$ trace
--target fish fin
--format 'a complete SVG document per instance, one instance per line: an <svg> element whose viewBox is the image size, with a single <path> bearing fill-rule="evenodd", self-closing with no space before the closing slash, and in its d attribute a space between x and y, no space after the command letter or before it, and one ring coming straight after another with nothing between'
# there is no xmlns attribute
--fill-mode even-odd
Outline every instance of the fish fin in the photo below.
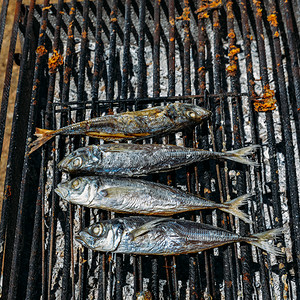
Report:
<svg viewBox="0 0 300 300"><path fill-rule="evenodd" d="M229 206L226 208L220 208L220 210L231 214L237 217L247 223L251 224L254 223L250 220L248 215L240 210L239 207L244 205L246 204L248 199L253 195L251 194L246 194L228 201L223 204Z"/></svg>
<svg viewBox="0 0 300 300"><path fill-rule="evenodd" d="M55 136L56 132L56 130L50 130L38 128L36 128L35 136L38 137L36 140L29 144L29 150L28 155L29 155L40 147L53 137Z"/></svg>
<svg viewBox="0 0 300 300"><path fill-rule="evenodd" d="M244 164L250 165L252 166L256 166L256 167L260 165L259 163L251 160L246 157L246 156L251 154L255 152L260 146L261 145L253 145L239 149L231 151L226 151L228 152L223 153L223 158L237 162Z"/></svg>
<svg viewBox="0 0 300 300"><path fill-rule="evenodd" d="M165 222L171 220L171 218L159 218L146 223L139 227L131 231L129 235L130 235L131 239L132 240L133 240L142 235L145 234L150 231L157 226L163 222Z"/></svg>
<svg viewBox="0 0 300 300"><path fill-rule="evenodd" d="M248 238L247 242L252 245L256 246L262 249L271 254L273 254L277 256L284 256L284 251L276 246L269 243L269 240L273 240L274 239L278 236L284 233L284 228L275 228L277 229L272 229L261 233L257 233L252 235Z"/></svg>

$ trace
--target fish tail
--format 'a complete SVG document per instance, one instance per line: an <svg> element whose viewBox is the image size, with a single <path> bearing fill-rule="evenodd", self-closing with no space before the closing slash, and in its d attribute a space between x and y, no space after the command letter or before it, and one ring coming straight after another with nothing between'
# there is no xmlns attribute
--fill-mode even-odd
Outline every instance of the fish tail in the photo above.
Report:
<svg viewBox="0 0 300 300"><path fill-rule="evenodd" d="M221 210L225 212L229 213L237 217L245 222L250 224L253 223L249 218L249 216L238 208L246 204L248 199L253 195L251 194L246 194L228 201L223 204L227 206L228 207L220 207Z"/></svg>
<svg viewBox="0 0 300 300"><path fill-rule="evenodd" d="M245 241L249 243L250 244L256 246L262 249L271 254L273 254L277 256L282 256L284 255L284 251L276 246L269 243L270 240L273 240L284 232L284 228L275 228L277 229L273 229L260 233L258 233L254 234Z"/></svg>
<svg viewBox="0 0 300 300"><path fill-rule="evenodd" d="M259 166L259 163L249 159L246 156L250 155L256 151L256 149L260 147L260 145L253 145L239 149L231 151L226 151L228 152L223 153L223 158L237 162L253 166Z"/></svg>
<svg viewBox="0 0 300 300"><path fill-rule="evenodd" d="M36 140L29 144L29 150L28 155L29 155L40 147L44 144L49 140L55 136L57 131L55 130L50 130L38 128L36 128L36 131L34 135L38 138Z"/></svg>
<svg viewBox="0 0 300 300"><path fill-rule="evenodd" d="M145 234L150 231L158 225L163 222L171 220L171 218L158 218L146 223L139 227L131 231L129 235L131 238L131 240L133 240L140 236Z"/></svg>

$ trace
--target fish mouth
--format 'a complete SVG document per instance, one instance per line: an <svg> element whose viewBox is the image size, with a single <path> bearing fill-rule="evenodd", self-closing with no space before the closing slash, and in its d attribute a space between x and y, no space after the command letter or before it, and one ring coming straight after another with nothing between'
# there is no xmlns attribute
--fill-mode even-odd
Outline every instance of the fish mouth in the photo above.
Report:
<svg viewBox="0 0 300 300"><path fill-rule="evenodd" d="M81 244L82 245L88 248L93 249L93 240L91 240L91 239L85 231L83 231L79 232L75 237L75 240Z"/></svg>
<svg viewBox="0 0 300 300"><path fill-rule="evenodd" d="M86 241L80 234L80 233L75 236L75 240L81 244L82 245L86 247L88 247L88 245Z"/></svg>
<svg viewBox="0 0 300 300"><path fill-rule="evenodd" d="M69 194L68 190L65 188L60 185L62 184L58 184L57 189L56 187L54 191L57 193L55 194L57 194L62 198L65 200L69 200L67 198Z"/></svg>
<svg viewBox="0 0 300 300"><path fill-rule="evenodd" d="M83 239L80 234L78 234L75 236L75 240L79 242L80 243L85 245L86 243Z"/></svg>
<svg viewBox="0 0 300 300"><path fill-rule="evenodd" d="M198 115L197 119L200 120L205 120L210 118L212 113L210 113L212 112L204 108L200 107L198 107L196 111L196 112Z"/></svg>
<svg viewBox="0 0 300 300"><path fill-rule="evenodd" d="M68 171L67 164L68 166L69 159L64 158L64 159L61 160L57 165L58 169L66 171Z"/></svg>

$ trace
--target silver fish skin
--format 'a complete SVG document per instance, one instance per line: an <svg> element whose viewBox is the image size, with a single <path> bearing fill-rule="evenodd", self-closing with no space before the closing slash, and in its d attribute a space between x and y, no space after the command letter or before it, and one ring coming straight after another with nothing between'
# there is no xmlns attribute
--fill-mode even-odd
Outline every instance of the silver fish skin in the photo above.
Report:
<svg viewBox="0 0 300 300"><path fill-rule="evenodd" d="M120 113L112 115L107 115L80 122L66 126L57 130L49 130L37 128L35 134L38 138L29 145L29 149L28 155L32 153L49 140L58 135L85 135L109 141L136 140L154 136L158 136L178 131L188 126L199 124L206 119L210 117L211 112L196 105L185 103L170 103L165 106L161 106L153 107L138 111Z"/></svg>
<svg viewBox="0 0 300 300"><path fill-rule="evenodd" d="M252 154L259 146L255 145L232 151L224 152L215 152L193 148L189 148L173 145L151 144L131 144L122 143L118 144L111 144L93 145L77 149L65 157L58 165L60 169L70 173L92 174L105 175L134 176L144 175L150 173L161 172L179 168L185 165L213 158L230 160L245 164L257 166L256 162L249 160L246 156Z"/></svg>
<svg viewBox="0 0 300 300"><path fill-rule="evenodd" d="M217 203L183 191L174 187L135 178L107 177L88 176L86 177L78 177L70 181L58 184L55 192L62 198L70 203L82 205L91 208L103 209L123 213L130 213L152 215L169 216L178 213L189 211L204 209L213 209L217 208L223 211L233 214L247 223L251 222L246 214L239 210L240 206L244 205L247 200L251 195L247 194L224 203Z"/></svg>
<svg viewBox="0 0 300 300"><path fill-rule="evenodd" d="M185 220L178 220L165 218L143 217L136 216L106 220L92 225L79 232L76 238L81 244L93 250L99 251L129 254L152 255L174 255L198 252L230 243L235 242L246 242L259 247L268 252L278 255L282 255L281 250L268 243L269 240L282 233L282 229L275 229L261 233L255 234L249 237L244 237L224 229L209 225Z"/></svg>

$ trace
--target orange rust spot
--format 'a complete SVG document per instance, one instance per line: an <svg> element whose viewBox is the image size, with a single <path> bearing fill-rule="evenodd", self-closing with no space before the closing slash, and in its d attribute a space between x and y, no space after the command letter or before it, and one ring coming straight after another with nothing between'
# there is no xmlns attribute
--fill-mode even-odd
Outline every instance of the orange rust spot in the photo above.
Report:
<svg viewBox="0 0 300 300"><path fill-rule="evenodd" d="M176 20L190 21L190 16L189 18L190 14L190 10L188 6L186 6L185 8L184 6L183 12L181 16L176 18Z"/></svg>
<svg viewBox="0 0 300 300"><path fill-rule="evenodd" d="M114 115L114 113L112 109L110 107L108 110L108 113L106 114L110 115Z"/></svg>
<svg viewBox="0 0 300 300"><path fill-rule="evenodd" d="M230 288L232 285L232 281L225 281L225 283L226 287Z"/></svg>
<svg viewBox="0 0 300 300"><path fill-rule="evenodd" d="M105 91L105 87L106 88L104 84L100 89L100 91L103 91L101 92Z"/></svg>
<svg viewBox="0 0 300 300"><path fill-rule="evenodd" d="M117 22L117 18L112 18L111 17L110 22Z"/></svg>
<svg viewBox="0 0 300 300"><path fill-rule="evenodd" d="M75 21L71 21L69 24L68 29L68 31L72 29L73 23Z"/></svg>
<svg viewBox="0 0 300 300"><path fill-rule="evenodd" d="M69 75L71 72L71 68L67 66L65 67L64 78L64 82L66 85L69 81Z"/></svg>
<svg viewBox="0 0 300 300"><path fill-rule="evenodd" d="M204 193L206 194L207 193L211 193L211 190L207 188L204 188Z"/></svg>
<svg viewBox="0 0 300 300"><path fill-rule="evenodd" d="M82 33L82 37L85 39L87 36L87 32L84 30Z"/></svg>
<svg viewBox="0 0 300 300"><path fill-rule="evenodd" d="M70 15L75 14L76 10L75 7L72 7L70 10Z"/></svg>
<svg viewBox="0 0 300 300"><path fill-rule="evenodd" d="M197 13L201 13L205 11L212 10L210 9L215 9L221 6L222 5L222 1L220 0L219 1L209 0L208 4L207 1L208 0L204 1L203 2L203 3L196 12Z"/></svg>
<svg viewBox="0 0 300 300"><path fill-rule="evenodd" d="M269 85L265 85L267 86L264 86L264 93L261 99L255 99L253 105L254 105L254 109L258 112L265 112L273 110L277 109L276 108L275 104L276 104L275 93L273 89L272 91L269 87Z"/></svg>
<svg viewBox="0 0 300 300"><path fill-rule="evenodd" d="M221 56L218 54L216 54L215 57L218 58Z"/></svg>
<svg viewBox="0 0 300 300"><path fill-rule="evenodd" d="M62 15L66 14L62 11L58 12Z"/></svg>
<svg viewBox="0 0 300 300"><path fill-rule="evenodd" d="M170 25L173 26L175 25L175 21L174 18L170 17L169 20Z"/></svg>
<svg viewBox="0 0 300 300"><path fill-rule="evenodd" d="M279 32L277 30L274 34L274 37L279 37Z"/></svg>
<svg viewBox="0 0 300 300"><path fill-rule="evenodd" d="M231 65L226 68L226 72L227 71L229 76L235 76L237 71L237 66L238 65L235 64Z"/></svg>
<svg viewBox="0 0 300 300"><path fill-rule="evenodd" d="M256 12L257 16L261 17L262 16L261 1L257 0L253 0L253 4L254 3L256 8Z"/></svg>
<svg viewBox="0 0 300 300"><path fill-rule="evenodd" d="M278 25L277 17L275 13L271 14L267 17L267 19L270 23L272 26L277 27Z"/></svg>
<svg viewBox="0 0 300 300"><path fill-rule="evenodd" d="M198 72L202 72L205 71L205 67L201 66L203 67L199 67L198 70Z"/></svg>
<svg viewBox="0 0 300 300"><path fill-rule="evenodd" d="M220 23L219 22L215 22L213 25L213 27L216 27L214 28L220 27Z"/></svg>
<svg viewBox="0 0 300 300"><path fill-rule="evenodd" d="M227 9L228 17L228 19L233 19L234 17L232 10L233 1L232 3L232 1L228 1L226 5Z"/></svg>
<svg viewBox="0 0 300 300"><path fill-rule="evenodd" d="M60 55L56 49L54 49L53 52L52 56L49 58L48 62L49 72L53 74L54 73L56 72L58 66L61 66L63 63L63 58L61 54Z"/></svg>
<svg viewBox="0 0 300 300"><path fill-rule="evenodd" d="M198 14L198 19L202 19L209 18L209 16L207 12L202 12Z"/></svg>
<svg viewBox="0 0 300 300"><path fill-rule="evenodd" d="M228 55L230 59L231 58L232 59L233 57L239 53L240 53L240 48L238 48L234 45L231 45L230 48L231 49Z"/></svg>
<svg viewBox="0 0 300 300"><path fill-rule="evenodd" d="M42 33L38 36L41 37L45 34L43 33Z"/></svg>
<svg viewBox="0 0 300 300"><path fill-rule="evenodd" d="M261 18L262 14L262 10L263 9L259 8L257 10L257 16L260 16Z"/></svg>
<svg viewBox="0 0 300 300"><path fill-rule="evenodd" d="M250 72L252 72L252 63L249 63L247 67L247 71ZM253 83L255 84L254 81Z"/></svg>
<svg viewBox="0 0 300 300"><path fill-rule="evenodd" d="M11 187L12 186L8 185L6 191L6 197L10 197L11 195Z"/></svg>
<svg viewBox="0 0 300 300"><path fill-rule="evenodd" d="M51 4L50 6L45 7L41 10L43 11L48 10L53 6Z"/></svg>
<svg viewBox="0 0 300 300"><path fill-rule="evenodd" d="M203 91L204 90L206 89L206 85L204 81L202 81L200 85L200 87Z"/></svg>
<svg viewBox="0 0 300 300"><path fill-rule="evenodd" d="M175 40L173 36L171 39L170 37L170 41L173 42Z"/></svg>
<svg viewBox="0 0 300 300"><path fill-rule="evenodd" d="M236 37L235 33L233 29L230 29L230 31L228 35L228 37L234 39Z"/></svg>
<svg viewBox="0 0 300 300"><path fill-rule="evenodd" d="M250 274L246 272L244 273L243 274L243 281L248 281L246 282L250 283Z"/></svg>
<svg viewBox="0 0 300 300"><path fill-rule="evenodd" d="M41 56L47 53L47 51L44 45L39 46L36 50L36 54L38 54L38 56Z"/></svg>

